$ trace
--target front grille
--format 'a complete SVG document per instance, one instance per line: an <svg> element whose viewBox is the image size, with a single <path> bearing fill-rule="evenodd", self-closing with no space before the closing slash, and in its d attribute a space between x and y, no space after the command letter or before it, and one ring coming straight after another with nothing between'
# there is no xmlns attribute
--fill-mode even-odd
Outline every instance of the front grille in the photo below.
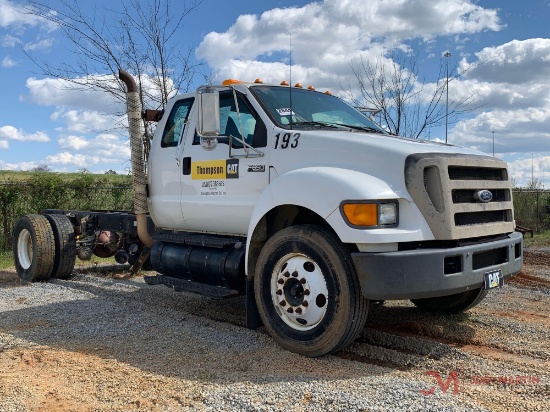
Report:
<svg viewBox="0 0 550 412"><path fill-rule="evenodd" d="M470 239L513 232L513 210L511 186L509 182L506 163L493 157L472 155L457 155L437 153L411 154L405 162L405 180L409 193L421 212L437 240ZM485 189L492 193L492 200L486 203L476 200L475 194Z"/></svg>
<svg viewBox="0 0 550 412"><path fill-rule="evenodd" d="M452 200L454 204L469 203L475 202L474 194L479 190L477 189L456 189L452 191ZM491 202L502 202L510 200L510 191L507 189L486 189L492 192L493 197Z"/></svg>
<svg viewBox="0 0 550 412"><path fill-rule="evenodd" d="M506 181L508 178L506 169L502 168L489 168L473 167L453 166L449 166L448 169L449 178L452 180L483 180Z"/></svg>
<svg viewBox="0 0 550 412"><path fill-rule="evenodd" d="M500 210L496 211L491 211L473 212L459 213L455 214L455 225L458 226L476 225L488 223L501 222L506 222L511 221L511 211L507 210Z"/></svg>

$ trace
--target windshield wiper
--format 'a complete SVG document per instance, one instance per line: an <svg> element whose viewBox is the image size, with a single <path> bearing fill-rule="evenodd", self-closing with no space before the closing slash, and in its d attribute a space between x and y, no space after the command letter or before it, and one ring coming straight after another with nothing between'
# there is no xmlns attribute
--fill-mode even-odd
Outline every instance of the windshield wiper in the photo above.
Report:
<svg viewBox="0 0 550 412"><path fill-rule="evenodd" d="M377 133L382 134L386 134L386 132L380 129L372 127L366 126L353 125L343 124L338 123L334 125L349 128L356 130L361 130L361 131Z"/></svg>
<svg viewBox="0 0 550 412"><path fill-rule="evenodd" d="M332 128L336 128L340 125L330 123L314 121L299 121L295 122L292 122L292 125L307 126L327 127Z"/></svg>

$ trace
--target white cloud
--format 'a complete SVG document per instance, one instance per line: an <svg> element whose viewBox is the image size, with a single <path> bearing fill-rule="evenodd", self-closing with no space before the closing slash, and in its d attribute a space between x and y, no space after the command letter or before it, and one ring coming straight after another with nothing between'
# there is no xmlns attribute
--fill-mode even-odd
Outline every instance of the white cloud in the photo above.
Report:
<svg viewBox="0 0 550 412"><path fill-rule="evenodd" d="M45 106L61 106L108 114L122 113L126 112L125 101L125 92L121 91L119 82L113 75L101 74L69 79L49 78L39 79L32 77L27 79L26 86L29 92L26 96L21 99ZM161 95L159 89L156 85L160 83L154 78L144 75L141 80L141 85L146 94L157 98ZM116 97L111 93L103 90L119 90ZM172 84L167 84L168 89L172 89ZM96 85L100 84L101 88Z"/></svg>
<svg viewBox="0 0 550 412"><path fill-rule="evenodd" d="M515 40L496 47L488 47L477 53L476 52L477 62L469 63L464 60L461 63L462 70L466 70L465 75L469 78L496 83L519 84L541 82L548 82L550 78L550 39L544 38L535 38L520 41Z"/></svg>
<svg viewBox="0 0 550 412"><path fill-rule="evenodd" d="M45 158L48 165L65 165L85 167L91 165L95 165L101 162L100 157L96 156L89 156L81 154L75 154L68 152L63 152L53 155L49 155Z"/></svg>
<svg viewBox="0 0 550 412"><path fill-rule="evenodd" d="M8 55L6 56L5 56L1 63L2 67L6 68L10 68L16 66L17 64L18 63L14 60Z"/></svg>
<svg viewBox="0 0 550 412"><path fill-rule="evenodd" d="M492 131L495 131L495 153L533 152L537 153L550 151L550 39L528 39L523 41L515 40L499 46L486 48L476 54L477 60L470 63L465 60L461 61L461 69L468 69L465 74L466 80L450 82L450 94L455 99L460 99L471 93L476 93L476 104L482 105L476 116L457 123L450 133L450 141L458 144L471 146L492 154Z"/></svg>
<svg viewBox="0 0 550 412"><path fill-rule="evenodd" d="M18 129L12 126L7 125L0 127L0 138L11 140L24 141L47 142L51 140L46 133L40 131L33 133L25 133L22 129Z"/></svg>
<svg viewBox="0 0 550 412"><path fill-rule="evenodd" d="M120 127L121 118L113 115L109 115L89 110L80 111L76 110L67 110L62 112L57 111L51 116L65 120L66 126L63 130L64 132L75 133L87 133L91 131L101 131L113 129L118 126Z"/></svg>
<svg viewBox="0 0 550 412"><path fill-rule="evenodd" d="M126 137L116 135L108 133L101 133L90 139L85 137L72 135L58 138L59 147L66 153L80 152L79 155L83 155L97 163L118 163L127 161L130 157L130 146ZM56 162L60 162L64 159L67 159L67 155L57 154Z"/></svg>
<svg viewBox="0 0 550 412"><path fill-rule="evenodd" d="M87 79L85 78L74 79L74 82L53 78L38 79L31 77L25 82L30 94L23 99L45 106L65 106L100 112L109 113L124 111L124 106L122 102L116 102L111 94L97 90L92 90L86 87ZM95 76L94 80L114 84L115 80L113 76L104 75L100 76Z"/></svg>
<svg viewBox="0 0 550 412"><path fill-rule="evenodd" d="M14 163L10 163L0 160L0 168L4 170L14 170L27 171L37 167L41 164L38 162L26 162Z"/></svg>
<svg viewBox="0 0 550 412"><path fill-rule="evenodd" d="M296 81L313 81L321 87L338 88L342 77L350 74L349 63L361 57L371 59L386 54L389 50L406 48L402 42L415 38L427 40L443 35L479 32L483 30L497 30L501 28L496 10L482 8L470 0L418 0L414 2L403 0L388 1L374 0L367 4L362 0L327 0L317 3L311 3L303 7L278 8L267 11L258 16L252 15L241 15L225 33L212 32L206 35L196 52L197 57L208 62L217 74L216 81L232 76L247 80L260 76L266 78L280 77L289 56L289 33L292 33L292 61L300 71L296 73ZM307 79L297 77L304 75Z"/></svg>
<svg viewBox="0 0 550 412"><path fill-rule="evenodd" d="M58 139L58 142L61 149L64 149L78 151L89 147L90 143L88 140L83 137L71 135L72 136L63 137Z"/></svg>
<svg viewBox="0 0 550 412"><path fill-rule="evenodd" d="M54 40L53 38L47 38L39 40L35 42L30 42L25 44L24 47L25 51L32 52L32 51L43 50L49 50L53 46Z"/></svg>
<svg viewBox="0 0 550 412"><path fill-rule="evenodd" d="M18 38L7 34L3 36L2 37L0 42L2 46L3 47L14 47L17 45L22 43L22 41Z"/></svg>
<svg viewBox="0 0 550 412"><path fill-rule="evenodd" d="M57 28L52 22L34 15L22 12L21 5L17 2L9 0L0 0L0 27L7 28L12 28L22 30L27 27L34 27L38 26L50 30Z"/></svg>

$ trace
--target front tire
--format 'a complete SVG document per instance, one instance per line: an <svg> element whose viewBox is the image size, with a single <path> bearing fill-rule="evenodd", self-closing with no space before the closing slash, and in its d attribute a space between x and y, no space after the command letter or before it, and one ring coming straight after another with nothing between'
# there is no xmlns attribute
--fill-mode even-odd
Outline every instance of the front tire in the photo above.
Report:
<svg viewBox="0 0 550 412"><path fill-rule="evenodd" d="M481 302L487 294L487 290L484 287L447 296L419 299L411 299L411 302L419 308L425 311L433 313L440 313L455 314L460 313L472 308Z"/></svg>
<svg viewBox="0 0 550 412"><path fill-rule="evenodd" d="M255 280L255 296L259 312L263 322L271 336L285 349L305 356L314 357L337 352L352 343L363 329L368 314L368 300L362 296L359 283L349 253L332 233L322 227L310 225L303 225L286 228L278 232L266 242L258 258Z"/></svg>
<svg viewBox="0 0 550 412"><path fill-rule="evenodd" d="M29 282L44 281L48 280L53 270L55 254L55 243L54 234L50 224L44 215L32 214L30 215L22 216L17 222L14 229L13 242L14 259L17 272L20 278L24 281Z"/></svg>

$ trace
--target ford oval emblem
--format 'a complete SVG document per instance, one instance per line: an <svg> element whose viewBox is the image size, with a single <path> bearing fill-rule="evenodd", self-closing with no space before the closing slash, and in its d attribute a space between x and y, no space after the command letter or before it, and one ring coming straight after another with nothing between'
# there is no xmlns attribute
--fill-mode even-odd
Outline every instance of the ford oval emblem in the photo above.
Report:
<svg viewBox="0 0 550 412"><path fill-rule="evenodd" d="M477 201L481 202L486 203L490 202L493 198L493 195L491 191L487 190L480 190L474 193L474 197Z"/></svg>

